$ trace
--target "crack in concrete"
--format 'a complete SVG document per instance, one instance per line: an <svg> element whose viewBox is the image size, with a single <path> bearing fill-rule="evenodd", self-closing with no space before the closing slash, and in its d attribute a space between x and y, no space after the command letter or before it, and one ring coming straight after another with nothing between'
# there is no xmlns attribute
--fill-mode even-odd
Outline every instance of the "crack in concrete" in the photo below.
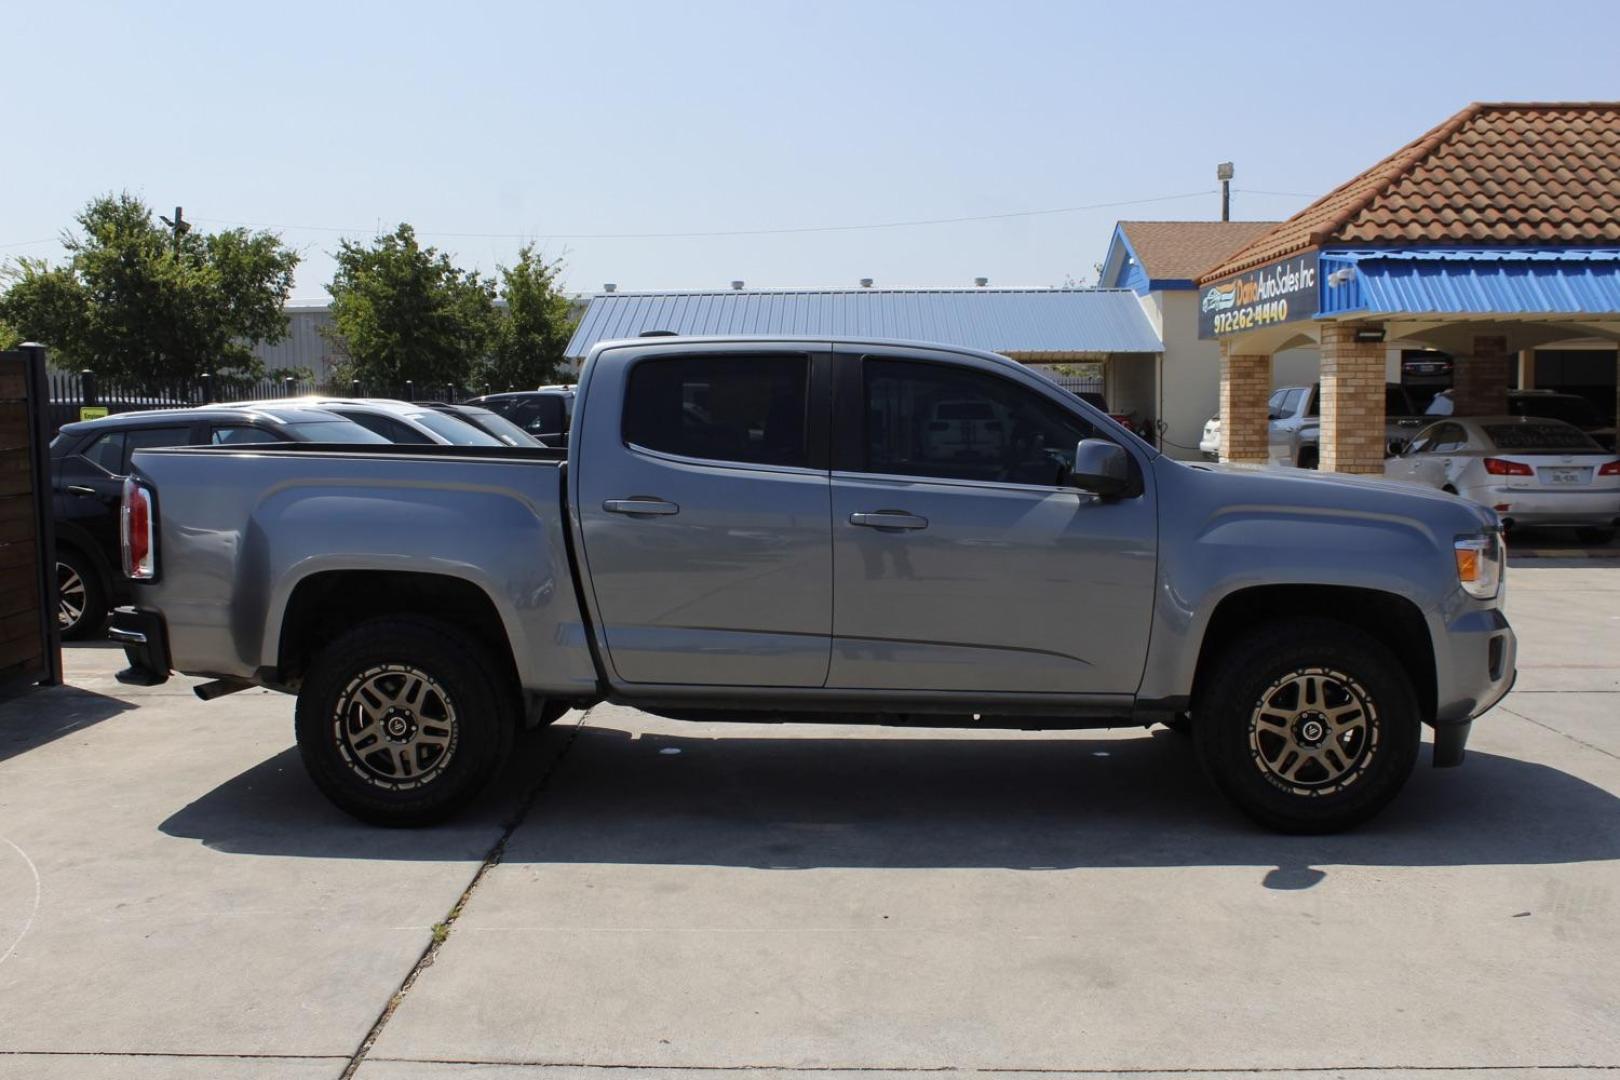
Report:
<svg viewBox="0 0 1620 1080"><path fill-rule="evenodd" d="M513 813L503 827L500 835L487 853L467 885L442 921L434 926L430 939L423 952L384 1007L348 1062L338 1080L352 1080L397 1009L423 972L432 966L438 954L447 942L456 922L485 876L502 861L511 838L523 823L571 747L580 728L589 714L588 709L572 727L558 753L518 801Z"/></svg>
<svg viewBox="0 0 1620 1080"><path fill-rule="evenodd" d="M1604 748L1588 742L1541 721L1535 719L1517 712L1504 706L1498 706L1504 713L1533 724L1579 745L1609 757L1616 760L1620 760L1620 756Z"/></svg>

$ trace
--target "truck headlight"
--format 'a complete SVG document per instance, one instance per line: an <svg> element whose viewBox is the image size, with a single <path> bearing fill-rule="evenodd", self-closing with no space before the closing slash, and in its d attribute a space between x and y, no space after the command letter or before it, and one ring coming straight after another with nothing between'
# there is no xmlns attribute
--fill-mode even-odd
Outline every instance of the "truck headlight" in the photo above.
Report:
<svg viewBox="0 0 1620 1080"><path fill-rule="evenodd" d="M1491 599L1497 595L1502 581L1505 552L1499 533L1493 531L1481 535L1458 538L1454 544L1457 575L1462 588L1477 599Z"/></svg>

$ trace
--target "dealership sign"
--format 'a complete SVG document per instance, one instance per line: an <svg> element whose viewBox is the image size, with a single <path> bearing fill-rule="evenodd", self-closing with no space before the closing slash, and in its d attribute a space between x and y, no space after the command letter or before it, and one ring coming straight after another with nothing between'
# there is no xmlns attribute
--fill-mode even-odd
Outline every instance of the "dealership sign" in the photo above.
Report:
<svg viewBox="0 0 1620 1080"><path fill-rule="evenodd" d="M1315 251L1266 265L1200 290L1199 338L1209 338L1312 318L1318 308L1317 255Z"/></svg>

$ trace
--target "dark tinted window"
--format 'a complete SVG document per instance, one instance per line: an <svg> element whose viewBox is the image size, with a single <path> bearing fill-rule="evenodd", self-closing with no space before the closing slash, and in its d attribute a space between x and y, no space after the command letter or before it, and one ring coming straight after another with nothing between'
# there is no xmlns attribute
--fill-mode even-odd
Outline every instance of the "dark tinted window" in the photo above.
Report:
<svg viewBox="0 0 1620 1080"><path fill-rule="evenodd" d="M211 441L212 445L238 445L275 442L282 441L272 432L252 426L238 425L217 425L213 428Z"/></svg>
<svg viewBox="0 0 1620 1080"><path fill-rule="evenodd" d="M568 428L568 416L566 406L570 399L557 393L527 397L489 400L485 404L519 427L534 435L545 433L554 434L565 432Z"/></svg>
<svg viewBox="0 0 1620 1080"><path fill-rule="evenodd" d="M1430 451L1436 453L1455 453L1460 451L1467 445L1468 439L1465 429L1460 424L1449 423L1438 425L1431 430Z"/></svg>
<svg viewBox="0 0 1620 1080"><path fill-rule="evenodd" d="M1557 420L1585 429L1602 427L1602 422L1593 406L1583 398L1573 396L1525 394L1511 397L1509 401L1510 412L1516 415Z"/></svg>
<svg viewBox="0 0 1620 1080"><path fill-rule="evenodd" d="M385 444L390 441L368 429L345 419L334 419L329 421L299 421L286 424L285 429L293 438L308 442L354 444Z"/></svg>
<svg viewBox="0 0 1620 1080"><path fill-rule="evenodd" d="M190 429L186 427L167 427L163 428L137 429L125 431L125 450L121 472L125 474L129 473L131 457L135 451L143 449L183 446L190 442Z"/></svg>
<svg viewBox="0 0 1620 1080"><path fill-rule="evenodd" d="M1600 449L1592 439L1576 428L1564 423L1524 423L1520 424L1482 424L1485 433L1497 449L1507 451L1545 451L1596 452Z"/></svg>
<svg viewBox="0 0 1620 1080"><path fill-rule="evenodd" d="M997 376L952 366L870 358L865 361L866 417L866 471L876 473L1056 486L1072 465L1077 442L1097 434L1090 424L1030 390Z"/></svg>
<svg viewBox="0 0 1620 1080"><path fill-rule="evenodd" d="M711 356L656 359L639 362L630 373L623 423L623 437L629 444L688 457L761 464L805 466L808 359L801 356Z"/></svg>
<svg viewBox="0 0 1620 1080"><path fill-rule="evenodd" d="M110 474L117 475L122 474L124 457L125 431L106 432L94 440L80 455Z"/></svg>

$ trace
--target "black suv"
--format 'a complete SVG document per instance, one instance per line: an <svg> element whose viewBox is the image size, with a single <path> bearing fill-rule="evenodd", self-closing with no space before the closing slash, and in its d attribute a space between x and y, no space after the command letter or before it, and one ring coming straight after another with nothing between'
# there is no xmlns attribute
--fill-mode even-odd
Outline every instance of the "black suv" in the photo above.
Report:
<svg viewBox="0 0 1620 1080"><path fill-rule="evenodd" d="M547 446L557 448L566 446L574 404L575 385L541 387L532 391L518 391L486 395L468 400L463 404L479 406L498 413Z"/></svg>
<svg viewBox="0 0 1620 1080"><path fill-rule="evenodd" d="M124 476L129 472L131 455L138 449L190 445L239 446L270 442L385 443L385 439L342 417L307 408L208 407L128 413L65 425L51 444L60 628L64 639L81 638L99 633L110 607L130 598L120 565L119 516Z"/></svg>

